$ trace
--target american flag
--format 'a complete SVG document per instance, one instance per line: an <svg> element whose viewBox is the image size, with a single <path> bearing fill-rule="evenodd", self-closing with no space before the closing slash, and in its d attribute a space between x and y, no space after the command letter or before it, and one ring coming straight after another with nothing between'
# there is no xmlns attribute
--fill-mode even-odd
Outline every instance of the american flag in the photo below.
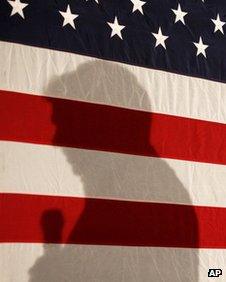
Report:
<svg viewBox="0 0 226 282"><path fill-rule="evenodd" d="M226 259L226 124L226 3L222 0L113 0L35 0L0 0L0 231L0 281L38 282L73 281L208 281L208 269L223 269L223 274L217 281L225 281L224 270Z"/></svg>

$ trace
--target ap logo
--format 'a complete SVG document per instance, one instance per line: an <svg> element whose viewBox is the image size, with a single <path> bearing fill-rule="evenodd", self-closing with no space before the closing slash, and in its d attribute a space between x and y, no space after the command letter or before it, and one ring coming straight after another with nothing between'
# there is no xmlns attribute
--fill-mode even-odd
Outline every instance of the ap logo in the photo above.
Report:
<svg viewBox="0 0 226 282"><path fill-rule="evenodd" d="M222 270L220 269L209 269L208 273L208 277L220 277L218 276L222 275Z"/></svg>

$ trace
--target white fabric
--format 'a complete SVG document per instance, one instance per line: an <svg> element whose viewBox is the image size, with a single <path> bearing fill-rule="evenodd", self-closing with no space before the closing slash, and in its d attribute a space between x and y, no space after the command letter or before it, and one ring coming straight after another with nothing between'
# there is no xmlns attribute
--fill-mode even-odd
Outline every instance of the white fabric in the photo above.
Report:
<svg viewBox="0 0 226 282"><path fill-rule="evenodd" d="M2 168L0 171L0 186L3 192L18 193L26 193L50 195L81 196L86 196L102 198L139 200L144 201L190 204L205 206L219 206L226 207L226 191L225 187L226 179L226 166L184 161L169 159L163 159L86 150L30 144L23 143L2 141L0 144L0 161Z"/></svg>
<svg viewBox="0 0 226 282"><path fill-rule="evenodd" d="M21 45L12 43L0 42L0 89L29 93L37 95L43 95L59 97L113 105L175 115L226 123L226 84L159 71L127 65L120 63L109 62L84 56L45 49ZM96 89L95 93L91 92L93 87ZM128 99L128 93L130 93L130 99ZM111 92L108 91L111 85ZM107 86L102 86L107 82Z"/></svg>

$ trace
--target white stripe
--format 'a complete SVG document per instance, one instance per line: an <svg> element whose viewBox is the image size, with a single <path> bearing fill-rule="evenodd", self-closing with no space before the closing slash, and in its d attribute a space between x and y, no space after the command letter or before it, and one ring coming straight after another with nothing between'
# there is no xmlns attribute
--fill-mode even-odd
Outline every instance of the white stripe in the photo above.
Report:
<svg viewBox="0 0 226 282"><path fill-rule="evenodd" d="M12 43L0 42L0 88L2 89L35 94L60 97L121 106L125 107L170 114L226 123L226 84L195 78L154 70L96 59L85 56L21 45Z"/></svg>
<svg viewBox="0 0 226 282"><path fill-rule="evenodd" d="M0 186L2 192L28 193L54 195L81 196L121 199L188 204L216 206L226 207L226 191L225 187L226 179L226 166L166 159L162 159L146 157L94 151L38 145L4 141L0 143Z"/></svg>
<svg viewBox="0 0 226 282"><path fill-rule="evenodd" d="M209 268L219 268L223 269L223 275L216 279L219 281L225 281L226 257L226 250L202 249L198 250L192 249L161 248L125 247L73 245L61 246L57 245L27 244L1 244L0 249L1 264L0 264L1 282L8 282L15 281L24 282L49 281L60 282L65 281L70 282L75 281L79 282L90 281L107 282L105 281L122 282L131 282L140 281L144 282L157 281L171 281L175 282L188 281L194 282L201 281L212 281L213 278L208 278L208 272Z"/></svg>

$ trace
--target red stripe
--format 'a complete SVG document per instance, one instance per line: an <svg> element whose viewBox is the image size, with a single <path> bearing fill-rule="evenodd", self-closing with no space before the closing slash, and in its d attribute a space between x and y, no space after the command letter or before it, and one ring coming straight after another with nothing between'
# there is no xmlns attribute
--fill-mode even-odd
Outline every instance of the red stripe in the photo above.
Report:
<svg viewBox="0 0 226 282"><path fill-rule="evenodd" d="M183 205L151 203L111 200L83 198L79 198L48 196L13 194L0 194L0 242L29 242L67 243L136 246L153 246L207 248L226 248L226 208L204 207L196 207Z"/></svg>
<svg viewBox="0 0 226 282"><path fill-rule="evenodd" d="M6 140L65 146L124 153L129 154L150 156L222 164L226 164L226 125L218 123L160 114L139 111L89 103L61 99L44 97L0 91L0 140Z"/></svg>

